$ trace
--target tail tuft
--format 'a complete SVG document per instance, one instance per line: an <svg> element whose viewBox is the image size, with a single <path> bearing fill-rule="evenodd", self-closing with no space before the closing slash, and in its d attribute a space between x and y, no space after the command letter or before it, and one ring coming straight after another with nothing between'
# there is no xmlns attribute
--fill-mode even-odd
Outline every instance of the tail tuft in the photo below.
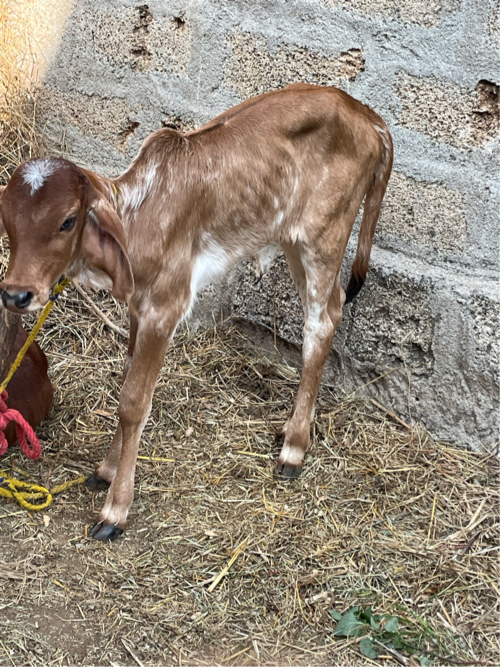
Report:
<svg viewBox="0 0 500 667"><path fill-rule="evenodd" d="M363 277L351 275L346 291L345 304L351 303L357 295L363 286L365 281Z"/></svg>

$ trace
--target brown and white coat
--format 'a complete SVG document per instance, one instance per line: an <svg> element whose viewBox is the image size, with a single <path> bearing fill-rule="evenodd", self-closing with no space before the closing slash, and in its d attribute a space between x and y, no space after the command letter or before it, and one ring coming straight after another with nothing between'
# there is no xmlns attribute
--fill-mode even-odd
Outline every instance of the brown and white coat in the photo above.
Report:
<svg viewBox="0 0 500 667"><path fill-rule="evenodd" d="M130 340L119 404L119 424L108 453L90 481L110 483L106 501L92 535L98 539L112 539L123 530L133 498L134 476L140 436L150 410L155 383L169 343L179 322L189 314L198 291L248 256L256 255L263 267L281 247L303 305L305 316L302 377L291 413L283 428L285 439L277 464L277 473L292 478L300 473L308 443L321 374L346 297L340 283L340 268L356 215L364 198L364 215L347 295L350 301L362 286L367 270L374 231L392 166L392 141L386 125L372 110L338 89L299 84L257 97L232 108L198 130L185 133L166 128L149 135L128 170L116 179L107 179L59 158L35 159L18 167L0 199L0 213L11 243L11 258L2 288L5 307L21 313L40 308L46 303L50 290L63 274L92 286L110 289L116 298L128 302L130 310Z"/></svg>

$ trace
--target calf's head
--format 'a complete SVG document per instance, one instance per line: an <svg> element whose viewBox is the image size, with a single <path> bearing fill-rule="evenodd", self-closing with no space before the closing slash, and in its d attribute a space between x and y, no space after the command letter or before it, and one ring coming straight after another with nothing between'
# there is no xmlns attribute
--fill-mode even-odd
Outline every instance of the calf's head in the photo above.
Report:
<svg viewBox="0 0 500 667"><path fill-rule="evenodd" d="M5 229L10 239L10 256L8 269L1 287L3 305L14 312L23 313L39 309L48 301L51 289L63 275L74 278L79 272L91 269L103 272L111 278L113 296L127 302L133 291L133 278L126 248L125 232L113 205L108 186L99 177L65 160L57 158L39 158L26 162L17 168L8 184L0 193L0 233Z"/></svg>

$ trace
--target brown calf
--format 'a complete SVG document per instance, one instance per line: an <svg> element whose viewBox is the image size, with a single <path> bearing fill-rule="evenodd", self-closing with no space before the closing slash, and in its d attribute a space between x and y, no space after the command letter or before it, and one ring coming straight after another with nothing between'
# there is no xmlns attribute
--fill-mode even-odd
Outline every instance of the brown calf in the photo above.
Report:
<svg viewBox="0 0 500 667"><path fill-rule="evenodd" d="M8 407L18 411L32 428L36 428L48 413L53 400L53 388L47 373L48 365L46 357L36 340L28 349L19 367L8 384L8 393L9 397L6 403ZM0 379L6 376L11 364L28 337L20 322L13 321L10 328L6 326L6 311L0 313L0 349L3 356L0 362ZM17 436L14 422L10 422L4 432L9 446L17 441ZM13 318L13 314L7 313Z"/></svg>
<svg viewBox="0 0 500 667"><path fill-rule="evenodd" d="M279 246L284 252L305 313L302 377L293 407L283 429L285 437L276 471L287 478L299 475L307 448L322 370L345 302L353 299L365 280L375 226L392 167L392 141L386 125L375 112L338 89L296 84L285 89L256 97L231 109L198 130L184 133L164 128L147 137L139 153L126 172L112 181L61 159L34 159L17 168L0 201L0 209L11 244L10 264L2 288L5 307L21 313L41 308L46 302L51 288L63 274L92 286L110 289L115 297L130 304L130 343L119 404L119 425L107 455L90 481L110 483L106 501L92 535L101 540L114 539L124 528L133 497L134 477L140 436L150 410L154 386L168 345L179 322L189 314L198 291L247 256L257 255L262 267ZM355 218L365 196L364 215L347 295L340 286L340 268Z"/></svg>

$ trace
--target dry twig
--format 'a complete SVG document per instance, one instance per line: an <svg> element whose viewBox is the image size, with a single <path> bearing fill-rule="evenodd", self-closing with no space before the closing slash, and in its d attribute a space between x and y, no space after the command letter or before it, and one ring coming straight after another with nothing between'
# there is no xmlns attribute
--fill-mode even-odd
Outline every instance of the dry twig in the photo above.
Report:
<svg viewBox="0 0 500 667"><path fill-rule="evenodd" d="M124 338L128 340L128 332L123 328L118 326L111 321L108 317L95 303L92 299L85 291L80 284L78 280L73 279L73 283L75 288L92 310L96 314L97 314L110 329L117 333Z"/></svg>

